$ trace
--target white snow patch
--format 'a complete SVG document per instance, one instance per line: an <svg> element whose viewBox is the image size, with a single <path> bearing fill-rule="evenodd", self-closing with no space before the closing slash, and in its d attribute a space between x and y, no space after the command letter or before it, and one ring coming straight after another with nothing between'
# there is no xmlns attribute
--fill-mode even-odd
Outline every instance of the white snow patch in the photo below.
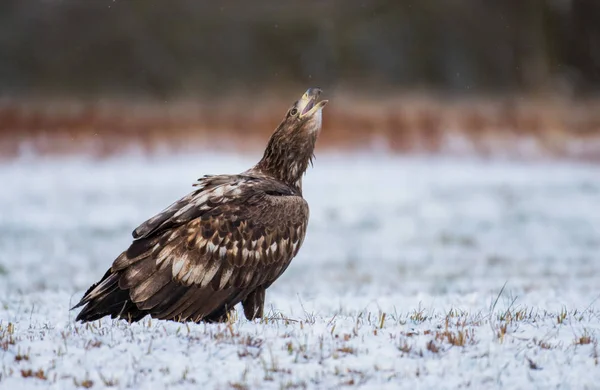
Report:
<svg viewBox="0 0 600 390"><path fill-rule="evenodd" d="M203 155L198 157L118 158L102 161L79 159L31 160L0 164L0 278L0 389L109 387L141 389L244 388L336 388L353 385L368 388L594 388L600 381L598 341L600 334L600 169L596 166L559 163L523 164L393 158L388 156L320 156L304 181L304 194L311 207L311 220L303 247L284 275L267 291L267 322L248 322L241 316L231 324L182 324L145 319L136 325L108 319L85 325L73 323L75 313L68 310L91 284L97 281L131 239L130 233L138 224L188 192L198 175L241 172L255 161L228 155Z"/></svg>

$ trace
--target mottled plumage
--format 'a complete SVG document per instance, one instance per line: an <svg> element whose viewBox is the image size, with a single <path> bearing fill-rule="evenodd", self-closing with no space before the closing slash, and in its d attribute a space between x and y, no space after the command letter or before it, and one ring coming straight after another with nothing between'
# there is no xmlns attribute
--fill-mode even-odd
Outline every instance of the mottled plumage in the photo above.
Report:
<svg viewBox="0 0 600 390"><path fill-rule="evenodd" d="M195 185L195 190L136 228L133 233L134 240L127 250L120 254L100 281L90 287L76 307L84 306L76 320L91 321L108 315L136 321L148 314L155 318L182 321L221 321L237 303L241 302L247 319L262 318L266 290L285 270L299 250L304 239L309 215L308 205L302 196L301 179L312 157L315 143L321 127L321 110L327 101L318 102L320 90L314 88L308 90L301 99L294 104L272 136L262 158L256 166L240 174L204 176Z"/></svg>

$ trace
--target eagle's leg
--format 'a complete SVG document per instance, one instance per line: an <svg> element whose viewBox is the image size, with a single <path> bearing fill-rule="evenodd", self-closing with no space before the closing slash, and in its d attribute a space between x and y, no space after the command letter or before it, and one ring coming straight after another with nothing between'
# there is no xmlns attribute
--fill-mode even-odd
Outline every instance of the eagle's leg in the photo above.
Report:
<svg viewBox="0 0 600 390"><path fill-rule="evenodd" d="M265 293L265 286L260 286L248 295L242 302L243 307L245 316L248 320L252 320L256 318L262 318L264 309Z"/></svg>

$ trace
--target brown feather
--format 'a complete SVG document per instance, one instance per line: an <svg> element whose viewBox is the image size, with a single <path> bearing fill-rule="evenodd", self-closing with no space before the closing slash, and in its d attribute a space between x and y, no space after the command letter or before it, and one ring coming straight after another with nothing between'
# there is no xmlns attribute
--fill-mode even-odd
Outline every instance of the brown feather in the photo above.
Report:
<svg viewBox="0 0 600 390"><path fill-rule="evenodd" d="M201 305L197 310L191 313L188 317L193 321L197 321L201 320L205 317L219 311L224 314L241 301L241 296L246 294L245 290L242 292L230 289L226 289L217 292L211 297L210 304Z"/></svg>
<svg viewBox="0 0 600 390"><path fill-rule="evenodd" d="M158 269L153 260L150 259L145 261L141 261L132 265L123 271L123 273L119 281L119 287L122 289L129 289L137 285L150 278Z"/></svg>
<svg viewBox="0 0 600 390"><path fill-rule="evenodd" d="M175 301L180 298L182 294L186 291L185 287L172 282L166 284L152 295L152 296L142 302L137 303L137 307L142 310L150 310L156 308L158 309L160 305L164 303L168 305L171 302Z"/></svg>
<svg viewBox="0 0 600 390"><path fill-rule="evenodd" d="M182 311L186 309L190 305L197 300L206 299L206 294L202 295L201 291L198 287L194 286L189 288L185 294L180 297L177 301L163 308L159 311L155 311L155 316L161 319L175 319L177 315L180 315ZM210 293L210 291L206 290L205 293Z"/></svg>
<svg viewBox="0 0 600 390"><path fill-rule="evenodd" d="M172 276L168 270L162 270L157 272L141 283L137 285L130 290L130 294L131 300L135 303L141 303L149 299L160 290L165 286L172 280Z"/></svg>
<svg viewBox="0 0 600 390"><path fill-rule="evenodd" d="M190 304L184 306L175 314L175 318L179 317L185 320L189 319L195 322L196 318L190 318L192 314L201 312L204 314L208 314L211 310L208 309L213 306L218 306L222 305L223 301L222 297L228 294L226 291L216 291L208 289L203 289L201 294L198 295L197 299L190 300Z"/></svg>

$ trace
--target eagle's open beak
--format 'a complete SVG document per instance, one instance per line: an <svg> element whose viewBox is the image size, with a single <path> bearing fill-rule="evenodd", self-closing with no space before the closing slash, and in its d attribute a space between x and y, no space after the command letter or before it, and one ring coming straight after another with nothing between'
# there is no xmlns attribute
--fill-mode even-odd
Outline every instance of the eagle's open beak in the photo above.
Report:
<svg viewBox="0 0 600 390"><path fill-rule="evenodd" d="M309 116L318 111L322 109L328 102L327 100L318 101L320 95L322 90L318 88L309 88L305 93L300 100L298 110L299 108L300 113L299 117L302 118L302 117Z"/></svg>

